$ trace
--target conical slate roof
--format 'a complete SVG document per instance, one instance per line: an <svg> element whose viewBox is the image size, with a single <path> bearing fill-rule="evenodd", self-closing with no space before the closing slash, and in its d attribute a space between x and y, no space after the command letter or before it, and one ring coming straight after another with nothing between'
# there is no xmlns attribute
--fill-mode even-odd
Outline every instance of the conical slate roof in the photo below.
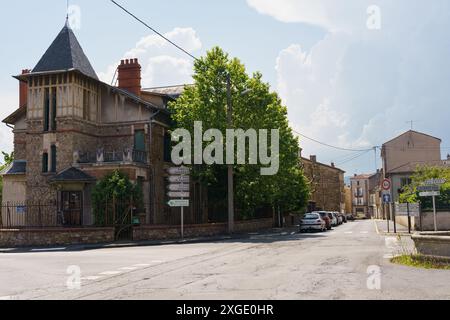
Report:
<svg viewBox="0 0 450 320"><path fill-rule="evenodd" d="M32 72L42 72L57 71L75 69L79 71L85 75L95 79L99 79L98 78L93 68L80 45L75 35L67 23L64 27L40 60Z"/></svg>

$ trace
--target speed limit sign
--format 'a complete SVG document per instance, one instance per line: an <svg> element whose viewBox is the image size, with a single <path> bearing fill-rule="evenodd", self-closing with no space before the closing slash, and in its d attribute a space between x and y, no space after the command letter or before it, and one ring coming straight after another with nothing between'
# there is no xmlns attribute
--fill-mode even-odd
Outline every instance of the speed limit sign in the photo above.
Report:
<svg viewBox="0 0 450 320"><path fill-rule="evenodd" d="M384 179L382 183L382 186L383 190L387 191L391 189L391 181L388 179Z"/></svg>

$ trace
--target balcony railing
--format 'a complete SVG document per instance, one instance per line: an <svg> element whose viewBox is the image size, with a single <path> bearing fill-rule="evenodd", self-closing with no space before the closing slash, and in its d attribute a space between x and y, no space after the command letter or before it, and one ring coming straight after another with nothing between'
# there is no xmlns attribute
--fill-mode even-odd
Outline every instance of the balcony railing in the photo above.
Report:
<svg viewBox="0 0 450 320"><path fill-rule="evenodd" d="M147 152L143 151L130 149L126 149L122 151L106 151L99 149L95 154L90 152L79 152L75 154L75 162L81 164L89 164L96 163L94 164L105 163L136 163L147 164Z"/></svg>

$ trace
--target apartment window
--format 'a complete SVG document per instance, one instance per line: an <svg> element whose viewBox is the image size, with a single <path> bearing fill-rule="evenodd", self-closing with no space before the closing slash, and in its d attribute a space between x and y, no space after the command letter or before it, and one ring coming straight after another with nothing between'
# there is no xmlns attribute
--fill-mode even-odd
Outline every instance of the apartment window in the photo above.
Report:
<svg viewBox="0 0 450 320"><path fill-rule="evenodd" d="M50 115L50 93L48 88L46 88L44 94L44 131L47 132L49 131Z"/></svg>
<svg viewBox="0 0 450 320"><path fill-rule="evenodd" d="M410 178L402 178L401 181L401 186L402 188L411 184L412 184L412 179Z"/></svg>
<svg viewBox="0 0 450 320"><path fill-rule="evenodd" d="M142 130L137 130L136 132L135 130L134 141L134 149L138 151L144 151L146 150L145 145L145 132Z"/></svg>
<svg viewBox="0 0 450 320"><path fill-rule="evenodd" d="M43 153L42 160L42 171L43 173L47 173L48 171L48 159L49 161L48 153Z"/></svg>
<svg viewBox="0 0 450 320"><path fill-rule="evenodd" d="M89 92L86 90L84 90L83 93L83 117L85 120L89 120L90 106Z"/></svg>
<svg viewBox="0 0 450 320"><path fill-rule="evenodd" d="M56 87L54 88L53 89L51 95L51 129L52 131L56 131L57 123L56 124L57 108L57 91Z"/></svg>
<svg viewBox="0 0 450 320"><path fill-rule="evenodd" d="M57 152L56 147L57 146L53 145L51 147L51 172L54 173L56 172L57 168Z"/></svg>

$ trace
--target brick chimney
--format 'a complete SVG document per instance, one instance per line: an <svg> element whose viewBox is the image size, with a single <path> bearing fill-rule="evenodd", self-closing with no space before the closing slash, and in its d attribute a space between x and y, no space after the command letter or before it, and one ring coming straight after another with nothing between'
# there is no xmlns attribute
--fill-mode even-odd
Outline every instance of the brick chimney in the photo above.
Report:
<svg viewBox="0 0 450 320"><path fill-rule="evenodd" d="M138 59L127 59L125 60L121 60L121 63L118 68L118 83L119 81L118 87L127 91L139 97L141 93L141 66L138 61Z"/></svg>
<svg viewBox="0 0 450 320"><path fill-rule="evenodd" d="M312 155L311 154L310 159L313 163L316 163L317 161L317 156L316 155Z"/></svg>
<svg viewBox="0 0 450 320"><path fill-rule="evenodd" d="M333 162L331 162L331 167L334 168L335 168L335 163Z"/></svg>
<svg viewBox="0 0 450 320"><path fill-rule="evenodd" d="M28 99L28 83L23 81L20 81L19 86L19 107L23 107L27 105ZM27 74L31 72L31 70L25 69L23 70L22 71L22 75Z"/></svg>

